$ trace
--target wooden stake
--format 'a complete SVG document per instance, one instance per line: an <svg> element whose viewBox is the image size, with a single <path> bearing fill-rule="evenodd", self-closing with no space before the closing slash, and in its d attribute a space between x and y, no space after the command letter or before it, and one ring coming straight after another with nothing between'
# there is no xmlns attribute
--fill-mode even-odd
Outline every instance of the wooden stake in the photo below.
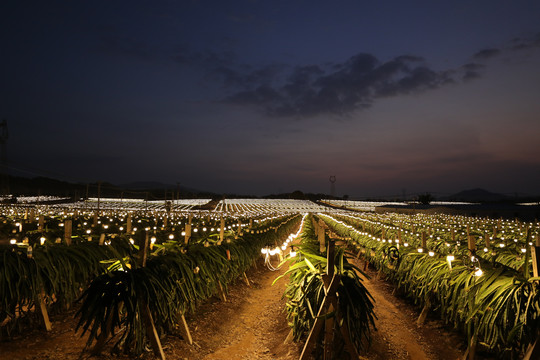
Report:
<svg viewBox="0 0 540 360"><path fill-rule="evenodd" d="M149 235L146 231L144 243L140 244L139 255L139 264L141 267L145 267L147 258L149 243Z"/></svg>
<svg viewBox="0 0 540 360"><path fill-rule="evenodd" d="M218 281L218 288L220 297L223 302L227 302L226 294L225 293L222 285L221 282Z"/></svg>
<svg viewBox="0 0 540 360"><path fill-rule="evenodd" d="M148 336L155 355L159 357L160 359L165 360L165 355L159 338L158 333L153 320L148 304L143 300L142 303L142 313Z"/></svg>
<svg viewBox="0 0 540 360"><path fill-rule="evenodd" d="M39 294L37 300L36 298L36 302L39 307L46 330L48 332L52 330L52 324L49 319L48 313L46 305L44 298L45 296L43 292Z"/></svg>
<svg viewBox="0 0 540 360"><path fill-rule="evenodd" d="M43 215L39 215L38 224L38 231L40 231L40 232L44 230L44 217Z"/></svg>
<svg viewBox="0 0 540 360"><path fill-rule="evenodd" d="M191 234L191 224L189 223L185 225L185 231L184 229L185 234L184 241L186 245L188 244Z"/></svg>
<svg viewBox="0 0 540 360"><path fill-rule="evenodd" d="M72 229L72 220L66 220L64 223L64 227L65 231L64 238L65 242L67 245L71 245Z"/></svg>
<svg viewBox="0 0 540 360"><path fill-rule="evenodd" d="M535 341L534 343L530 344L524 356L523 360L535 360L540 359L540 334Z"/></svg>
<svg viewBox="0 0 540 360"><path fill-rule="evenodd" d="M187 323L183 314L181 316L181 320L180 329L183 334L186 341L191 345L193 344L192 336L191 336Z"/></svg>
<svg viewBox="0 0 540 360"><path fill-rule="evenodd" d="M325 238L325 229L321 227L319 227L318 236L318 238L320 246L320 252L323 253L326 251Z"/></svg>
<svg viewBox="0 0 540 360"><path fill-rule="evenodd" d="M128 234L132 232L132 216L130 212L127 217L126 232Z"/></svg>
<svg viewBox="0 0 540 360"><path fill-rule="evenodd" d="M250 281L249 281L245 272L244 271L243 276L244 280L247 286L250 287L251 287Z"/></svg>
<svg viewBox="0 0 540 360"><path fill-rule="evenodd" d="M539 277L540 275L539 267L540 263L540 246L536 245L537 246L532 245L534 246L531 246L531 253L532 263L533 277ZM538 244L538 238L536 243Z"/></svg>
<svg viewBox="0 0 540 360"><path fill-rule="evenodd" d="M430 308L430 302L428 298L417 320L417 325L420 326L424 324L429 312Z"/></svg>
<svg viewBox="0 0 540 360"><path fill-rule="evenodd" d="M468 235L468 245L469 255L472 256L476 251L476 240L474 236L475 235Z"/></svg>

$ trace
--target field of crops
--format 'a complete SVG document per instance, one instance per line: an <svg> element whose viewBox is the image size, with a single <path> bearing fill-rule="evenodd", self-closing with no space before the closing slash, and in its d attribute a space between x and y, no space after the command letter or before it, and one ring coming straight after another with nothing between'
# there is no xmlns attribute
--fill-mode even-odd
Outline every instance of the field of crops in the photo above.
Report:
<svg viewBox="0 0 540 360"><path fill-rule="evenodd" d="M358 255L364 258L395 284L396 288L424 309L418 322L429 312L437 313L443 321L462 331L468 337L469 351L473 353L479 347L500 357L517 358L526 352L537 339L540 325L540 293L538 269L539 224L443 215L428 216L424 215L410 216L394 214L365 214L359 215L319 215L324 221L340 238L358 251Z"/></svg>
<svg viewBox="0 0 540 360"><path fill-rule="evenodd" d="M373 304L361 281L362 271L352 265L351 259L358 256L373 265L405 295L423 309L422 315L432 312L467 336L471 359L477 348L503 358L521 358L538 338L540 310L539 276L537 266L540 227L538 223L443 215L406 215L391 213L356 212L324 207L308 201L243 199L220 201L213 210L196 210L210 200L197 200L149 203L142 200L93 199L83 202L45 206L29 204L3 206L0 227L0 334L4 340L31 326L48 326L47 314L77 307L78 330L88 335L87 348L98 353L106 341L113 341L116 351L141 355L149 341L158 357L160 335L183 329L183 337L189 342L189 332L183 315L197 311L198 306L212 296L225 297L229 285L244 274L261 256L288 255L290 263L287 312L294 337L297 341L307 341L320 316L341 318L333 327L341 333L341 351L361 352L369 342L370 334L376 323L372 312ZM336 276L334 306L331 312L325 299L329 289L328 274ZM328 242L336 243L336 250L328 253Z"/></svg>

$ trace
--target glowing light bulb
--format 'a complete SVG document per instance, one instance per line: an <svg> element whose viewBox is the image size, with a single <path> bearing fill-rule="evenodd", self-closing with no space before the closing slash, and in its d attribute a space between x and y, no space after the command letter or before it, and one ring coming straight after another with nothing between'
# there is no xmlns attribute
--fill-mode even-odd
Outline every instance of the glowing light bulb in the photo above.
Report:
<svg viewBox="0 0 540 360"><path fill-rule="evenodd" d="M428 252L429 256L434 256L435 253L432 251L430 251Z"/></svg>
<svg viewBox="0 0 540 360"><path fill-rule="evenodd" d="M447 255L447 261L448 261L450 262L455 260L455 259L454 255Z"/></svg>
<svg viewBox="0 0 540 360"><path fill-rule="evenodd" d="M476 268L475 272L474 273L475 276L478 277L483 275L483 271L479 268Z"/></svg>
<svg viewBox="0 0 540 360"><path fill-rule="evenodd" d="M423 247L422 249L421 247L417 249L418 253L423 253Z"/></svg>

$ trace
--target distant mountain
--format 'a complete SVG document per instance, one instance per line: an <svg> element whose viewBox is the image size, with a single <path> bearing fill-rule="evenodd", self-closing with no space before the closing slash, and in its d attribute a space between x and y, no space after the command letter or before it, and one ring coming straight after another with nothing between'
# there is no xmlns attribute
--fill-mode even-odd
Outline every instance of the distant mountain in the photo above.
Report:
<svg viewBox="0 0 540 360"><path fill-rule="evenodd" d="M446 201L453 201L476 202L497 202L506 201L510 199L508 196L501 194L491 192L484 189L478 188L474 188L476 189L465 190L455 194L447 197L441 198L441 200Z"/></svg>

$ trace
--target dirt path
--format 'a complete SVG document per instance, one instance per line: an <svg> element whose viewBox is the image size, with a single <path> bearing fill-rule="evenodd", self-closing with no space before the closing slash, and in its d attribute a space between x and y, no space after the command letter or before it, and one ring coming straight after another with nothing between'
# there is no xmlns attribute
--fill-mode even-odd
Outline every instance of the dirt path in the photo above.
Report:
<svg viewBox="0 0 540 360"><path fill-rule="evenodd" d="M421 326L415 324L420 312L417 309L403 299L393 295L394 287L378 277L378 273L368 267L366 272L370 276L370 280L364 279L364 284L375 300L375 307L377 331L373 333L372 346L364 357L371 360L386 359L409 360L454 360L461 359L465 350L462 339L452 331L445 329L441 322L431 319ZM364 261L355 261L356 265L363 269Z"/></svg>
<svg viewBox="0 0 540 360"><path fill-rule="evenodd" d="M283 344L290 330L284 315L285 301L282 297L288 279L282 278L272 286L272 282L286 270L272 272L260 265L258 269L250 273L251 288L241 283L229 292L226 303L218 302L206 305L198 311L194 318L188 320L194 328L193 338L196 343L195 349L191 349L189 359L214 360L257 359L265 360L278 359L289 360L298 359L301 350L299 344ZM189 351L183 343L175 350L184 351Z"/></svg>
<svg viewBox="0 0 540 360"><path fill-rule="evenodd" d="M196 313L186 317L195 344L189 345L178 335L169 335L162 340L167 360L241 360L245 359L276 360L297 360L303 344L290 343L284 346L284 342L290 330L284 313L285 301L282 297L288 279L284 278L272 285L275 278L286 270L271 272L261 262L257 269L253 269L247 274L251 282L250 288L240 279L228 289L227 302L222 302L218 297L214 297L198 307ZM431 319L422 327L415 326L418 310L402 299L392 295L393 288L383 280L379 279L374 271L368 270L371 280L364 281L366 286L375 299L375 309L377 316L377 331L373 333L373 341L369 351L361 356L365 359L376 360L388 359L397 360L413 359L418 360L455 360L460 358L465 350L463 340L453 332L444 328L439 321ZM101 357L90 357L88 353L82 351L86 340L73 332L75 321L71 312L53 317L53 333L45 334L43 330L37 330L12 341L0 344L0 358L14 360L53 359L57 360L102 359L129 359L125 356L112 357L106 350ZM156 359L149 351L141 359ZM358 263L362 269L364 263Z"/></svg>

